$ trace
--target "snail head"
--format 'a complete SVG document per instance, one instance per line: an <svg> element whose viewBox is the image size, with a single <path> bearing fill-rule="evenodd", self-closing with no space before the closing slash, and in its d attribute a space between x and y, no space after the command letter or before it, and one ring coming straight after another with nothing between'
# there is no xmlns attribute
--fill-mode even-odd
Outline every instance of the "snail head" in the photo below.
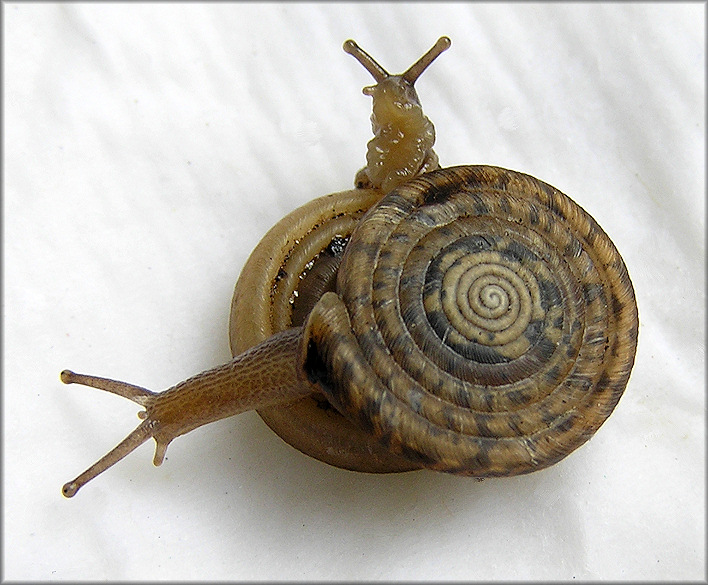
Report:
<svg viewBox="0 0 708 585"><path fill-rule="evenodd" d="M414 84L423 72L439 55L451 46L449 37L441 37L429 51L403 73L399 75L391 75L352 40L347 40L343 46L344 51L355 57L374 78L376 85L364 87L363 94L373 97L372 129L375 136L368 144L367 166L358 173L356 181L358 187L380 188L387 192L416 175L439 168L437 157L432 149L435 139L433 123L424 115Z"/></svg>

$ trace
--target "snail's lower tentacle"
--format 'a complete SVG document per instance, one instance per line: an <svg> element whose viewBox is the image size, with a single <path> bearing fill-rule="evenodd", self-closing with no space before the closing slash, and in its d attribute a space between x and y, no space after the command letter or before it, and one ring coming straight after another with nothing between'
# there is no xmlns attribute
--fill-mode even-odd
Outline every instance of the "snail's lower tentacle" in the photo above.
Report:
<svg viewBox="0 0 708 585"><path fill-rule="evenodd" d="M143 421L140 425L113 449L73 480L65 484L62 488L62 493L65 497L70 498L74 496L81 487L112 466L152 437L151 421Z"/></svg>

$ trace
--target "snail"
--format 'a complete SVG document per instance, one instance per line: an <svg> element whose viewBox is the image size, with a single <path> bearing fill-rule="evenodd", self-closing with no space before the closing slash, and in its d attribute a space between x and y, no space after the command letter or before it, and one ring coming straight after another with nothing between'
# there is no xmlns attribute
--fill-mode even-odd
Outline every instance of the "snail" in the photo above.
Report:
<svg viewBox="0 0 708 585"><path fill-rule="evenodd" d="M279 436L303 453L343 469L380 473L427 469L481 478L512 476L541 470L559 461L587 441L611 414L627 386L637 346L638 316L633 288L624 262L611 240L589 214L556 188L525 174L484 164L441 168L434 152L435 130L422 109L413 83L452 42L445 36L402 75L391 75L350 39L343 48L362 64L377 82L363 92L373 98L372 129L366 164L355 176L355 189L320 197L287 215L268 232L252 252L237 281L232 301L229 332L233 361L201 373L159 393L123 382L63 370L60 380L98 388L128 398L142 407L137 428L109 453L61 489L65 497L73 497L81 487L149 439L155 439L154 465L161 465L170 441L204 424L254 409Z"/></svg>

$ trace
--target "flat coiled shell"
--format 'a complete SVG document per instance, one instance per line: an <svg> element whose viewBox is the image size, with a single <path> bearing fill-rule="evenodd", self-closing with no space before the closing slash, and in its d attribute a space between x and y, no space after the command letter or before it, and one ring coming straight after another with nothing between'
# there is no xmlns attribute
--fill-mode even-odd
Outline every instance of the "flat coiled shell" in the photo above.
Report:
<svg viewBox="0 0 708 585"><path fill-rule="evenodd" d="M307 325L310 346L307 371L337 409L397 454L431 469L480 477L517 475L541 469L557 462L589 439L612 412L625 389L636 352L638 320L633 289L624 263L612 242L591 216L560 191L528 175L490 166L463 166L428 173L392 191L359 222L346 249L338 277L337 294L327 293L313 310Z"/></svg>

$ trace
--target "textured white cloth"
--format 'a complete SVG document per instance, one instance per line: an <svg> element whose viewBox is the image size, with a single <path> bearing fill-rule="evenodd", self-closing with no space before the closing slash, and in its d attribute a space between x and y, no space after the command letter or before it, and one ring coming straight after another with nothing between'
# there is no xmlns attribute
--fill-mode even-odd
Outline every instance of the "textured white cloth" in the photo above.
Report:
<svg viewBox="0 0 708 585"><path fill-rule="evenodd" d="M4 297L4 574L7 579L674 579L705 578L704 379L705 4L95 4L5 4ZM425 111L437 127L437 152L443 165L485 163L529 173L563 190L594 216L621 250L636 288L641 322L638 356L629 386L616 411L590 442L553 468L523 477L480 482L431 472L376 476L341 471L308 458L280 441L253 412L210 425L172 443L164 466L153 469L151 441L68 501L60 496L60 486L105 453L137 424L135 404L88 388L61 385L57 376L63 367L123 379L158 390L229 358L227 324L232 287L246 258L263 233L286 213L316 196L349 188L364 159L371 100L360 92L372 79L340 46L350 36L392 72L403 71L444 33L454 42L416 84Z"/></svg>

